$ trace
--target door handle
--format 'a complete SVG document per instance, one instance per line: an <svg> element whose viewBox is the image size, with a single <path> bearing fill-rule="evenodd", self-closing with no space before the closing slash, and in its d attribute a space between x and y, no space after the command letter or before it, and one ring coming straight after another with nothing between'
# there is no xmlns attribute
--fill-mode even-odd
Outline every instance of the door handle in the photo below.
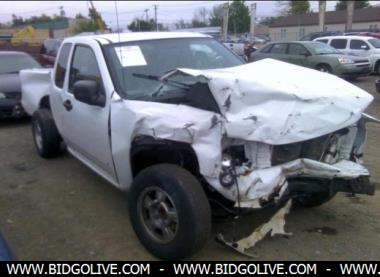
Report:
<svg viewBox="0 0 380 277"><path fill-rule="evenodd" d="M73 107L71 101L69 100L67 100L63 102L63 105L67 111L71 111Z"/></svg>

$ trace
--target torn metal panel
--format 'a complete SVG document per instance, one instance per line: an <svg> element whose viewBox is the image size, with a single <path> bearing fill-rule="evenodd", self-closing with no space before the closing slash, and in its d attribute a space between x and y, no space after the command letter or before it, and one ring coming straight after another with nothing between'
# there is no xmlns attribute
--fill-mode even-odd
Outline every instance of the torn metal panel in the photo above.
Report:
<svg viewBox="0 0 380 277"><path fill-rule="evenodd" d="M338 129L352 125L360 119L363 112L373 100L373 96L361 89L338 77L287 63L270 59L265 59L256 62L230 68L211 70L178 69L177 72L194 76L205 77L222 113L227 118L225 126L228 137L261 142L274 145L303 141L330 133ZM294 76L303 76L301 79Z"/></svg>
<svg viewBox="0 0 380 277"><path fill-rule="evenodd" d="M190 143L197 156L201 175L217 178L221 160L221 148L222 128L220 116L212 112L202 110L184 105L175 105L151 102L147 103L142 101L131 101L119 100L114 102L111 111L111 122L112 128L111 132L112 144L112 149L116 167L121 182L121 186L127 188L131 182L131 172L126 170L126 164L129 164L129 155L131 142L136 135L148 135L157 138Z"/></svg>
<svg viewBox="0 0 380 277"><path fill-rule="evenodd" d="M19 76L20 74L21 83L22 97L21 102L23 107L28 114L31 115L39 108L39 104L41 100L45 95L49 95L51 87L51 77L52 69L26 69L20 71Z"/></svg>
<svg viewBox="0 0 380 277"><path fill-rule="evenodd" d="M291 208L292 204L292 200L288 200L284 207L277 211L269 221L256 228L253 233L246 237L235 242L229 242L225 240L222 234L218 234L217 239L222 242L226 245L245 255L252 256L246 251L254 246L260 241L268 234L272 237L277 234L282 235L289 236L293 234L286 232L284 228L285 226L285 217L289 212Z"/></svg>

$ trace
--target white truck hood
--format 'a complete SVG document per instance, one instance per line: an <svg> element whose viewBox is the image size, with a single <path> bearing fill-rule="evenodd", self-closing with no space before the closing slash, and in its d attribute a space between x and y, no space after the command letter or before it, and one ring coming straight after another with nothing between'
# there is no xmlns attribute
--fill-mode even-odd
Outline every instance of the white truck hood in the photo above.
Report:
<svg viewBox="0 0 380 277"><path fill-rule="evenodd" d="M274 145L284 144L303 141L330 133L353 124L359 120L363 112L373 100L373 96L356 86L340 78L333 75L271 59L266 59L235 67L213 70L178 69L164 76L164 79L176 74L184 74L206 78L210 89L217 102L222 113L226 120L224 124L227 137L261 142Z"/></svg>

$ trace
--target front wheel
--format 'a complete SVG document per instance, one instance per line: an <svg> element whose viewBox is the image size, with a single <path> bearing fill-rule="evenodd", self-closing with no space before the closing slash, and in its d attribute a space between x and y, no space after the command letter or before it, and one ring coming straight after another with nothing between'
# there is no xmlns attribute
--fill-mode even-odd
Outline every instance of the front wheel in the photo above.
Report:
<svg viewBox="0 0 380 277"><path fill-rule="evenodd" d="M332 70L330 66L323 64L322 65L318 65L316 69L320 71L320 72L329 73L331 74L332 72Z"/></svg>
<svg viewBox="0 0 380 277"><path fill-rule="evenodd" d="M190 256L200 249L209 237L211 230L211 213L209 203L205 193L196 178L189 172L179 166L168 164L157 164L149 167L140 172L136 177L128 194L128 201L131 221L134 229L141 243L154 255L163 259L181 259Z"/></svg>

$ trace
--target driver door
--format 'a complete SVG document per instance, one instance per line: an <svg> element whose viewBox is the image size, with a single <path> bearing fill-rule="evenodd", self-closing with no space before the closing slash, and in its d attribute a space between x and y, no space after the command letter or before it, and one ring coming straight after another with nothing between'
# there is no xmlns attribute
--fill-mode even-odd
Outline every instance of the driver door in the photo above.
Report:
<svg viewBox="0 0 380 277"><path fill-rule="evenodd" d="M109 97L105 94L105 106L99 106L93 105L77 100L73 94L73 89L76 82L83 80L95 80L100 93L106 93L100 72L96 56L92 48L86 45L77 44L74 48L69 70L68 84L62 92L61 96L63 108L61 116L62 124L64 130L63 135L66 143L75 156L94 169L104 177L112 182L116 180L111 151L109 135L109 123L110 101Z"/></svg>

